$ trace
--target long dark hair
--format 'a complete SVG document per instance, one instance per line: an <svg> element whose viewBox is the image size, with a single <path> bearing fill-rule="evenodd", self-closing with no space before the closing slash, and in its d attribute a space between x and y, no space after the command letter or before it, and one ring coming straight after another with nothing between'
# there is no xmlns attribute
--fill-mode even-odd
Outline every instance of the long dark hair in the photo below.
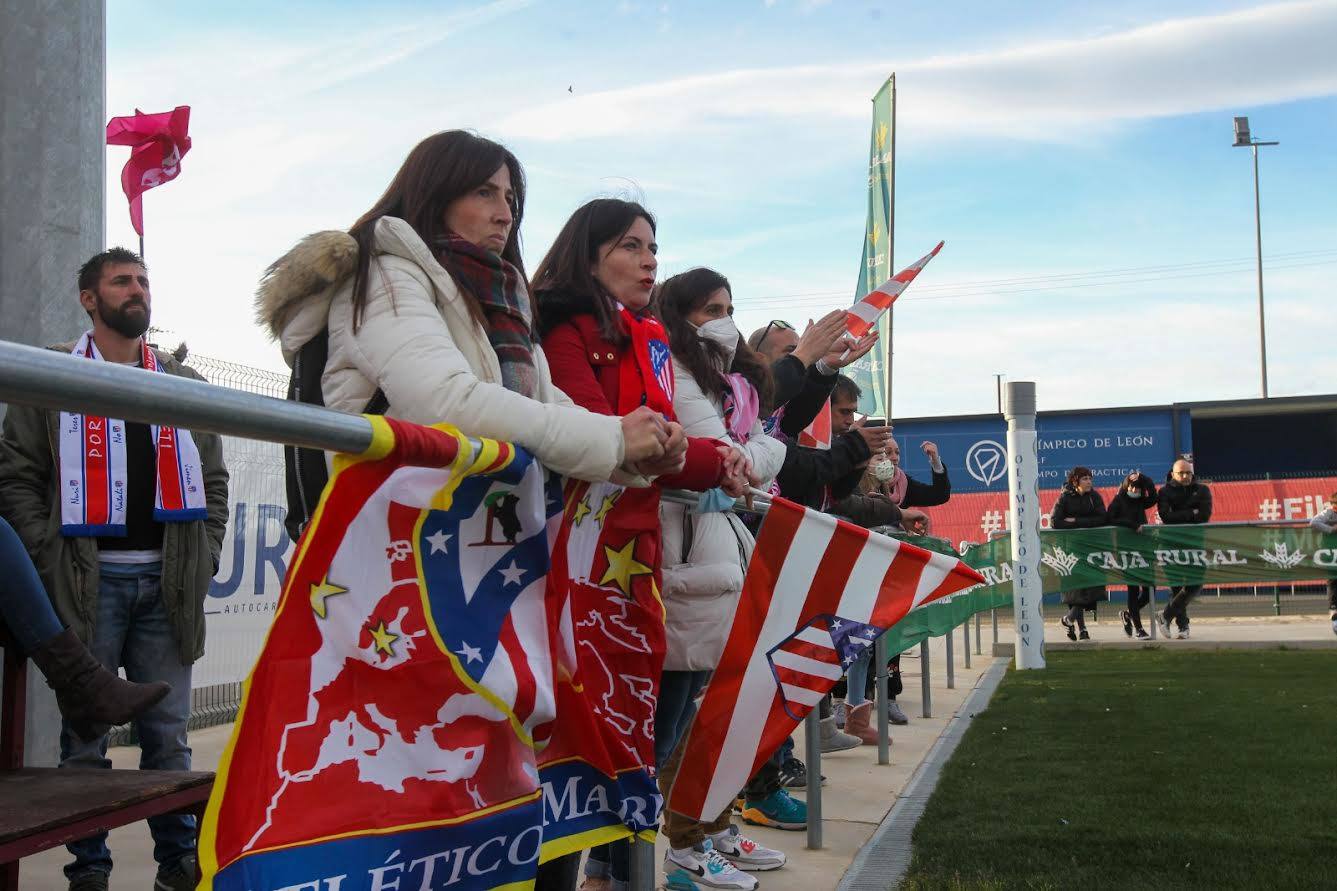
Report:
<svg viewBox="0 0 1337 891"><path fill-rule="evenodd" d="M714 270L698 267L671 277L656 288L652 303L668 334L670 349L676 362L686 368L705 393L717 393L726 385L720 370L727 354L718 345L699 336L686 317L704 305L712 293L721 288L731 291L728 279ZM773 394L773 383L769 367L751 348L740 334L731 365L727 371L740 373L756 388L763 410L770 410Z"/></svg>
<svg viewBox="0 0 1337 891"><path fill-rule="evenodd" d="M539 335L543 335L575 311L592 311L604 339L623 346L629 339L616 308L614 299L593 274L600 246L624 237L638 218L645 218L652 231L656 230L656 219L639 203L611 198L594 199L578 208L567 221L535 272L531 287L537 306ZM559 298L565 306L558 306Z"/></svg>
<svg viewBox="0 0 1337 891"><path fill-rule="evenodd" d="M448 130L427 137L412 149L382 196L348 231L358 244L358 259L352 294L354 329L358 327L365 309L367 285L376 223L383 215L404 219L429 247L445 233L445 212L450 203L484 183L504 164L508 169L514 194L513 223L501 257L516 267L522 279L526 276L520 250L519 233L524 209L525 183L523 169L514 155L502 145L464 130ZM473 317L481 323L481 312L470 289L457 281L462 292L470 297L467 304Z"/></svg>
<svg viewBox="0 0 1337 891"><path fill-rule="evenodd" d="M1156 489L1154 482L1149 476L1140 472L1135 472L1124 479L1120 486L1120 491L1125 492L1135 489L1140 490L1146 498L1150 498L1155 495Z"/></svg>

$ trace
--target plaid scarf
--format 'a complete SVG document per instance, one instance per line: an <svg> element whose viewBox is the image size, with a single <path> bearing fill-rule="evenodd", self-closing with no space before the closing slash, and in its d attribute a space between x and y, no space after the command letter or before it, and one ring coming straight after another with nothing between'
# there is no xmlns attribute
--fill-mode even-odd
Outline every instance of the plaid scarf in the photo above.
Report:
<svg viewBox="0 0 1337 891"><path fill-rule="evenodd" d="M451 232L434 243L437 259L456 281L466 288L479 303L487 323L487 337L499 360L503 385L510 390L534 399L538 391L530 298L517 269L497 254L479 247Z"/></svg>

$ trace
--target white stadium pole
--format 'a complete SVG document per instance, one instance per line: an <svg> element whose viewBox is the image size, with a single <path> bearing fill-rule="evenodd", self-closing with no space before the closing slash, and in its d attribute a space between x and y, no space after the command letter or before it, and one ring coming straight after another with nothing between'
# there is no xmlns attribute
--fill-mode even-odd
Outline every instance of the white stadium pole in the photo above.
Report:
<svg viewBox="0 0 1337 891"><path fill-rule="evenodd" d="M1005 416L1008 424L1007 448L1013 583L1015 652L1015 665L1018 670L1044 668L1041 566L1039 487L1035 382L1016 381L1006 383Z"/></svg>

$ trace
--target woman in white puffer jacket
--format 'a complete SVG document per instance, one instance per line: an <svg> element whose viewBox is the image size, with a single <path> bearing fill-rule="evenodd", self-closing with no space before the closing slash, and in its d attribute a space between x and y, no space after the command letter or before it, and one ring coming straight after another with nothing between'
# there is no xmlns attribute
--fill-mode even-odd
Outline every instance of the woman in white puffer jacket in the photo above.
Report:
<svg viewBox="0 0 1337 891"><path fill-rule="evenodd" d="M661 789L666 796L677 770L677 757L670 758L695 715L694 701L718 663L734 617L754 543L752 534L728 506L733 499L705 494L697 509L667 502L660 504L667 650L655 726ZM728 280L712 270L696 268L667 279L656 292L655 307L669 336L674 363L674 411L688 436L713 438L741 449L749 461L752 485L767 487L783 465L786 446L762 431L760 410L771 398L769 368L744 342L732 320L732 300ZM690 862L692 849L703 847L708 835L716 851L734 852L736 833L728 808L713 822L704 824L666 810L665 827L670 847L665 866ZM758 849L775 862L750 864L748 868L771 869L784 863L784 854L762 848Z"/></svg>
<svg viewBox="0 0 1337 891"><path fill-rule="evenodd" d="M289 363L304 344L328 329L328 356L321 382L326 406L361 413L378 391L389 404L385 414L422 424L450 422L468 434L518 443L559 474L644 485L646 478L680 469L685 448L679 429L644 406L622 418L594 414L573 404L553 383L544 355L533 334L531 304L519 248L518 230L524 207L525 177L516 157L502 145L457 129L429 136L412 150L383 195L347 232L335 230L311 234L269 268L257 295L257 315L279 341Z"/></svg>

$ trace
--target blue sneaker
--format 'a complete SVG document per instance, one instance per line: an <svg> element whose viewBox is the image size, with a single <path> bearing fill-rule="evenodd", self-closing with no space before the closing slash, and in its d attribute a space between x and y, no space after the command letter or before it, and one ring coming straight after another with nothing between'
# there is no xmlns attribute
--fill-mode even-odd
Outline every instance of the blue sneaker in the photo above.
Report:
<svg viewBox="0 0 1337 891"><path fill-rule="evenodd" d="M727 891L755 891L758 883L755 878L740 870L713 848L712 841L708 838L701 843L685 849L671 848L665 853L664 867L668 881L672 882L676 873L681 873L679 880L687 879L697 885Z"/></svg>
<svg viewBox="0 0 1337 891"><path fill-rule="evenodd" d="M805 803L791 797L787 791L782 788L763 799L747 801L741 815L744 821L750 824L786 830L802 830L807 828L807 809Z"/></svg>

